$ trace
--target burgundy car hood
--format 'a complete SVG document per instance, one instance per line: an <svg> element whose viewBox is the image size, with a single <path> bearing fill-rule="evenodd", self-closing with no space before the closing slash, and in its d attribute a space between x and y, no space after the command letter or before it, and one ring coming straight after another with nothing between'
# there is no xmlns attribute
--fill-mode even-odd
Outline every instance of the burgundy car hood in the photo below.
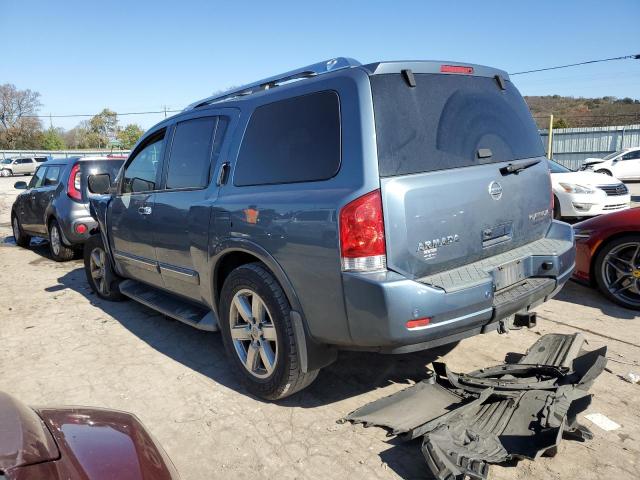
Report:
<svg viewBox="0 0 640 480"><path fill-rule="evenodd" d="M4 473L7 479L16 480L105 480L110 479L153 480L174 480L179 478L174 466L160 445L155 441L135 415L126 412L96 408L78 407L47 407L31 409L7 394L0 392L0 473Z"/></svg>
<svg viewBox="0 0 640 480"><path fill-rule="evenodd" d="M0 392L0 472L5 472L14 468L54 460L60 457L59 451L53 438L41 419L34 411L6 393Z"/></svg>

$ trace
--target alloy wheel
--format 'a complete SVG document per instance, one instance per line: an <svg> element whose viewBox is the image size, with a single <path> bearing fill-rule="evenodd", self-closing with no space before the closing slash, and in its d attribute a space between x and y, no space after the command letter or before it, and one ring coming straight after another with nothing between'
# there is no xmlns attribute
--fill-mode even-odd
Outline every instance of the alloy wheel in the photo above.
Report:
<svg viewBox="0 0 640 480"><path fill-rule="evenodd" d="M636 242L627 242L616 246L609 251L604 258L601 268L601 273L604 284L610 294L623 302L637 307L640 306L640 243Z"/></svg>
<svg viewBox="0 0 640 480"><path fill-rule="evenodd" d="M105 251L101 248L96 247L91 252L89 261L90 267L90 273L96 288L101 295L108 295L108 289L105 277L105 272L106 256Z"/></svg>
<svg viewBox="0 0 640 480"><path fill-rule="evenodd" d="M51 229L50 239L51 245L52 250L55 255L59 255L60 253L61 242L60 235L58 228L54 225L53 225Z"/></svg>
<svg viewBox="0 0 640 480"><path fill-rule="evenodd" d="M0 176L4 177L8 177L10 174L10 172L8 170L4 169L2 170L0 170Z"/></svg>
<svg viewBox="0 0 640 480"><path fill-rule="evenodd" d="M230 334L235 351L246 370L257 378L266 378L273 372L276 366L278 357L278 342L275 327L270 313L263 299L255 292L249 289L242 289L235 294L231 303L229 319Z"/></svg>

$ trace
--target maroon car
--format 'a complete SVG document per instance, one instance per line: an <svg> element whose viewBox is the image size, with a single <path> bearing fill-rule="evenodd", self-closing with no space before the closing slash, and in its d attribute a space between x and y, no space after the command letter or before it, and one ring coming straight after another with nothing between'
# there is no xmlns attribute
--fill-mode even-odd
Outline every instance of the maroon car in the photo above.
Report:
<svg viewBox="0 0 640 480"><path fill-rule="evenodd" d="M0 479L15 480L60 480L64 479L81 480L125 479L138 480L170 480L179 478L174 466L164 451L154 440L135 416L125 412L87 407L30 408L8 394L0 392Z"/></svg>
<svg viewBox="0 0 640 480"><path fill-rule="evenodd" d="M614 302L631 309L640 309L640 208L634 208L592 218L574 225L576 241L576 268L573 275L576 280L595 286L608 298Z"/></svg>

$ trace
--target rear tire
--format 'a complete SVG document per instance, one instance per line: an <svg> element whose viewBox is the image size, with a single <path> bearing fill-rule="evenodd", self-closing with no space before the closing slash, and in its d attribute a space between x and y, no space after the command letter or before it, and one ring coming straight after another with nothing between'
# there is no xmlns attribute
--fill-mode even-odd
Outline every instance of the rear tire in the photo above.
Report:
<svg viewBox="0 0 640 480"><path fill-rule="evenodd" d="M74 249L63 244L61 229L56 219L51 219L49 226L49 245L52 258L56 261L61 262L71 260L74 255Z"/></svg>
<svg viewBox="0 0 640 480"><path fill-rule="evenodd" d="M13 234L15 241L17 245L24 248L28 248L32 237L24 233L20 224L18 217L14 214L12 217L12 224Z"/></svg>
<svg viewBox="0 0 640 480"><path fill-rule="evenodd" d="M119 289L119 284L122 279L113 272L112 268L102 241L101 234L91 236L85 243L83 255L85 272L87 280L92 290L101 298L110 301L119 301L123 299ZM111 281L107 284L106 277L110 277Z"/></svg>
<svg viewBox="0 0 640 480"><path fill-rule="evenodd" d="M282 289L273 275L261 263L249 263L241 266L232 271L224 282L219 303L220 325L224 346L229 359L236 373L240 376L250 393L268 400L278 400L291 395L305 388L313 382L318 374L319 370L304 373L301 369L298 356L298 346L296 342L290 317L291 308Z"/></svg>
<svg viewBox="0 0 640 480"><path fill-rule="evenodd" d="M595 260L592 273L598 288L603 295L611 301L628 309L640 310L640 234L629 234L618 238L604 245L598 253Z"/></svg>
<svg viewBox="0 0 640 480"><path fill-rule="evenodd" d="M560 203L556 196L555 198L554 196L554 200L553 217L554 219L559 220L562 218L561 209Z"/></svg>

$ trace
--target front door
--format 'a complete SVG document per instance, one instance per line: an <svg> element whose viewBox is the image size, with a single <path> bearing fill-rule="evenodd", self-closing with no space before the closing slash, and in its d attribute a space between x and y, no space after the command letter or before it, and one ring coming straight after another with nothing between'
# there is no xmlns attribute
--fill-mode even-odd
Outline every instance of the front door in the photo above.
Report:
<svg viewBox="0 0 640 480"><path fill-rule="evenodd" d="M200 276L208 267L208 240L211 205L218 193L215 175L219 168L219 159L224 137L233 111L222 114L220 112L195 113L192 117L177 123L173 129L171 147L164 169L162 189L156 192L153 222L156 235L156 253L165 287L171 291L196 300L201 300Z"/></svg>
<svg viewBox="0 0 640 480"><path fill-rule="evenodd" d="M18 211L18 216L23 229L31 233L35 233L35 228L37 223L36 208L36 202L37 190L43 185L46 167L40 166L28 184L27 190L24 194L20 195L20 203Z"/></svg>
<svg viewBox="0 0 640 480"><path fill-rule="evenodd" d="M155 238L151 221L154 215L154 200L162 169L165 141L165 130L163 129L150 137L134 151L127 162L118 187L118 192L110 205L111 231L114 259L123 273L128 277L156 286L163 286L155 252L154 238Z"/></svg>
<svg viewBox="0 0 640 480"><path fill-rule="evenodd" d="M624 155L617 161L614 174L621 179L636 179L640 178L640 150L636 150L628 153Z"/></svg>

